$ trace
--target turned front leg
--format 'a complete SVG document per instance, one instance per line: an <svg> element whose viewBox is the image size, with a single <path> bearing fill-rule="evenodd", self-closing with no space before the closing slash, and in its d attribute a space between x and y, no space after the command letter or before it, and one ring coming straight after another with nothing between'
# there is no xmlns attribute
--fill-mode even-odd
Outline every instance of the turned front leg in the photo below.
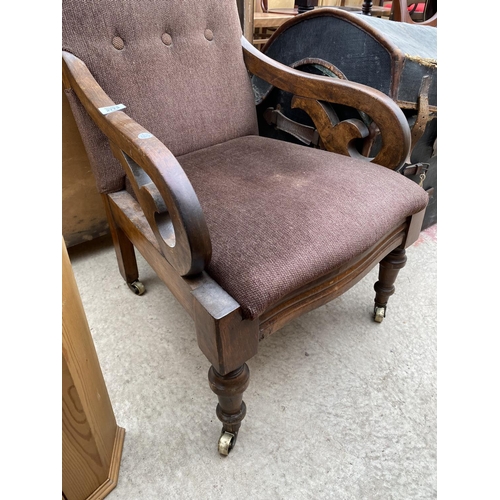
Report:
<svg viewBox="0 0 500 500"><path fill-rule="evenodd" d="M395 292L395 288L394 284L399 272L405 265L407 260L405 248L397 248L390 253L379 263L379 280L375 283L374 288L376 292L374 312L374 320L381 323L386 314L386 310L389 297Z"/></svg>
<svg viewBox="0 0 500 500"><path fill-rule="evenodd" d="M242 399L243 393L249 385L249 369L246 363L239 368L223 376L216 371L213 366L210 367L208 377L211 390L218 396L219 403L216 409L217 416L223 425L221 436L219 442L219 452L223 455L227 455L234 446L241 423L246 413L246 406Z"/></svg>

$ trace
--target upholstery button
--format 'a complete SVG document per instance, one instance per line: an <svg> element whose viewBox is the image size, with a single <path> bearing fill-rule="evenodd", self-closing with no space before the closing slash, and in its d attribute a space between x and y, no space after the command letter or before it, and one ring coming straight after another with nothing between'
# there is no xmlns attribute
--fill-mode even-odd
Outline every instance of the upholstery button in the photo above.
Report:
<svg viewBox="0 0 500 500"><path fill-rule="evenodd" d="M161 37L162 42L166 45L169 46L172 44L172 37L167 33L163 33Z"/></svg>
<svg viewBox="0 0 500 500"><path fill-rule="evenodd" d="M213 39L213 33L210 29L206 29L204 33L205 38L210 41L214 40Z"/></svg>
<svg viewBox="0 0 500 500"><path fill-rule="evenodd" d="M112 40L112 45L118 50L122 50L124 47L124 43L123 39L118 36L115 36Z"/></svg>

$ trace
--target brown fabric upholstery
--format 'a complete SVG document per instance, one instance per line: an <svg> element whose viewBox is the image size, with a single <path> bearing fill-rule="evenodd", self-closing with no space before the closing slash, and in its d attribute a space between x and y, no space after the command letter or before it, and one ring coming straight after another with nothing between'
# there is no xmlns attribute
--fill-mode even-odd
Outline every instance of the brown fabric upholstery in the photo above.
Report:
<svg viewBox="0 0 500 500"><path fill-rule="evenodd" d="M388 169L368 162L263 137L250 136L237 139L177 158L194 186L205 215L212 240L213 254L207 271L222 287L240 303L246 316L256 318L271 305L290 292L328 273L367 249L406 217L422 210L428 202L428 195L416 183Z"/></svg>
<svg viewBox="0 0 500 500"><path fill-rule="evenodd" d="M253 92L243 60L240 42L241 30L235 0L230 0L62 0L62 35L63 49L82 59L98 82L115 103L122 103L127 106L126 113L156 136L177 156L234 138L257 133L257 123ZM95 129L76 97L69 91L68 97L88 153L100 192L110 192L123 188L124 176L122 168L110 152L104 135Z"/></svg>

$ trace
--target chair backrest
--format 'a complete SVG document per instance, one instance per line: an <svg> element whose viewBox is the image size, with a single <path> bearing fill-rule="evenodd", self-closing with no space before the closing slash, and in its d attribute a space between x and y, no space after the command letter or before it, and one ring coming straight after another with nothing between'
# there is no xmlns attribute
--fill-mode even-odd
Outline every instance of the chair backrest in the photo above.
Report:
<svg viewBox="0 0 500 500"><path fill-rule="evenodd" d="M254 98L248 73L244 64L240 40L241 29L235 0L62 0L62 48L83 60L97 81L114 102L124 104L126 113L156 136L177 156L234 138L258 133ZM122 189L124 184L124 172L111 154L104 135L95 127L74 94L68 91L68 97L91 162L100 192L109 192Z"/></svg>

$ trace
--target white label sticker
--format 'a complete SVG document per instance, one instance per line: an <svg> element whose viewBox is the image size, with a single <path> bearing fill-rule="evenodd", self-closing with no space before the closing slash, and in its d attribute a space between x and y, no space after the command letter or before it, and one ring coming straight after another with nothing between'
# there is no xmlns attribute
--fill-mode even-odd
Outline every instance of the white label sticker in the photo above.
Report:
<svg viewBox="0 0 500 500"><path fill-rule="evenodd" d="M143 139L147 139L152 137L154 136L150 133L146 133L148 132L144 133L140 133L138 136L138 138Z"/></svg>
<svg viewBox="0 0 500 500"><path fill-rule="evenodd" d="M115 111L118 111L126 108L127 107L123 104L119 104L111 106L98 108L100 112L104 115L106 115Z"/></svg>

